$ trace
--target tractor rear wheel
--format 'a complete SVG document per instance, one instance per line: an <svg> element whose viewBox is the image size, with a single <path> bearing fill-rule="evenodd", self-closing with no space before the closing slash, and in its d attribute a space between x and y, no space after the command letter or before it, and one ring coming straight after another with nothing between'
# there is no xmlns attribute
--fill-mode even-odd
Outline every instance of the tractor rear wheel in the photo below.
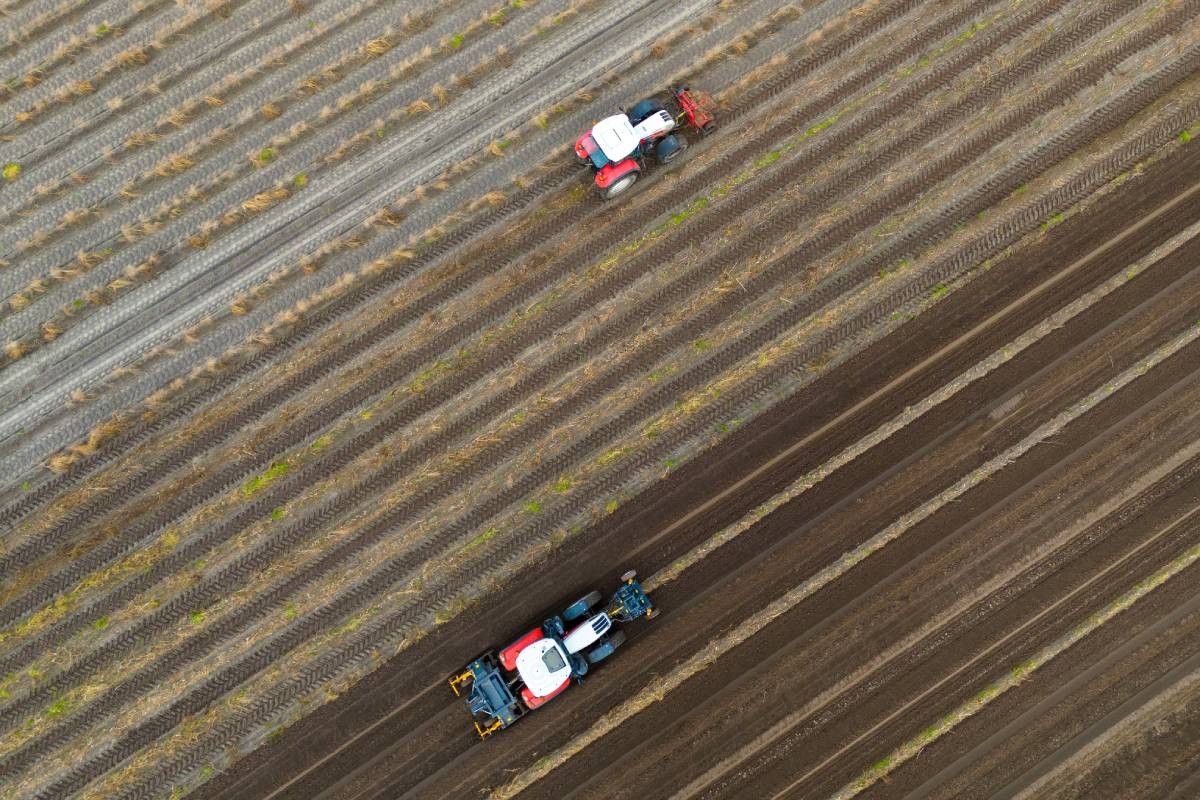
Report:
<svg viewBox="0 0 1200 800"><path fill-rule="evenodd" d="M611 199L624 192L630 188L636 181L639 174L635 171L626 174L620 178L605 190L601 191L604 199Z"/></svg>
<svg viewBox="0 0 1200 800"><path fill-rule="evenodd" d="M671 162L686 150L687 146L687 139L673 135L668 135L659 141L655 149L656 158L661 163L665 164Z"/></svg>
<svg viewBox="0 0 1200 800"><path fill-rule="evenodd" d="M625 642L625 633L619 630L612 633L599 644L587 653L587 661L591 664L596 664L608 657L622 644Z"/></svg>

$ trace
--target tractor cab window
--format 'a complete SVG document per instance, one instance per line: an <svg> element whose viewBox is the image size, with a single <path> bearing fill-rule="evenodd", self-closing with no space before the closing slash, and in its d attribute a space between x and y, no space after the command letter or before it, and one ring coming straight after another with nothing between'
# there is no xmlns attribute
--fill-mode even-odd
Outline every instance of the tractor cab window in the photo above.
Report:
<svg viewBox="0 0 1200 800"><path fill-rule="evenodd" d="M557 647L553 647L544 651L543 658L543 662L549 672L554 673L564 668L566 664L561 655Z"/></svg>

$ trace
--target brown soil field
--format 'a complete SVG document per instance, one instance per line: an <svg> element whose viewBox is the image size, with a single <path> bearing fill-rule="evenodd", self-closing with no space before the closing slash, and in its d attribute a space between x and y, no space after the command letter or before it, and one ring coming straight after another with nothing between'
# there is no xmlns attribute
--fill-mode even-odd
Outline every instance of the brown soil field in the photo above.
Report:
<svg viewBox="0 0 1200 800"><path fill-rule="evenodd" d="M7 339L0 394L0 798L348 798L1192 798L1200 787L1200 148L1200 4L1192 0L843 0L690 2L553 0L427 4L266 2L39 4L0 2L11 35L1 38L0 212L13 234L0 243L0 331ZM446 680L483 650L504 644L590 588L607 589L634 567L661 615L631 624L621 652L544 709L481 742ZM713 93L719 129L614 202L597 199L565 148L592 119L682 79Z"/></svg>

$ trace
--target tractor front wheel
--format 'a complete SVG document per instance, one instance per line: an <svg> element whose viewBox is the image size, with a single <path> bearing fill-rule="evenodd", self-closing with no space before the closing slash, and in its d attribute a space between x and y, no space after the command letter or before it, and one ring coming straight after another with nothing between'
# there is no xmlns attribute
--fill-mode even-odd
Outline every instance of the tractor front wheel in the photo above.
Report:
<svg viewBox="0 0 1200 800"><path fill-rule="evenodd" d="M653 98L646 98L636 103L627 114L631 124L635 126L639 124L648 118L653 114L664 109L662 104Z"/></svg>
<svg viewBox="0 0 1200 800"><path fill-rule="evenodd" d="M599 590L594 590L567 607L563 614L563 619L567 622L573 622L584 617L590 610L602 601L603 597Z"/></svg>
<svg viewBox="0 0 1200 800"><path fill-rule="evenodd" d="M660 140L655 149L656 158L661 163L665 164L674 160L687 149L687 139L673 135L669 135Z"/></svg>
<svg viewBox="0 0 1200 800"><path fill-rule="evenodd" d="M621 575L620 580L621 583L627 583L635 579L637 575L636 570L629 570Z"/></svg>
<svg viewBox="0 0 1200 800"><path fill-rule="evenodd" d="M601 192L604 199L612 199L630 188L636 181L639 174L635 171L626 174L617 180L606 189Z"/></svg>

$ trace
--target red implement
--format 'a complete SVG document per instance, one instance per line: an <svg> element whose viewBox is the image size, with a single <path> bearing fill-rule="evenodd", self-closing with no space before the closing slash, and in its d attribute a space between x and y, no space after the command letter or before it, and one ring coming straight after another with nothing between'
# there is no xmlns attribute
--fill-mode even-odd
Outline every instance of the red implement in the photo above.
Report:
<svg viewBox="0 0 1200 800"><path fill-rule="evenodd" d="M684 86L672 90L681 111L688 119L689 123L703 135L711 133L715 128L715 120L711 112L715 107L715 103L710 96L704 93L695 92Z"/></svg>

